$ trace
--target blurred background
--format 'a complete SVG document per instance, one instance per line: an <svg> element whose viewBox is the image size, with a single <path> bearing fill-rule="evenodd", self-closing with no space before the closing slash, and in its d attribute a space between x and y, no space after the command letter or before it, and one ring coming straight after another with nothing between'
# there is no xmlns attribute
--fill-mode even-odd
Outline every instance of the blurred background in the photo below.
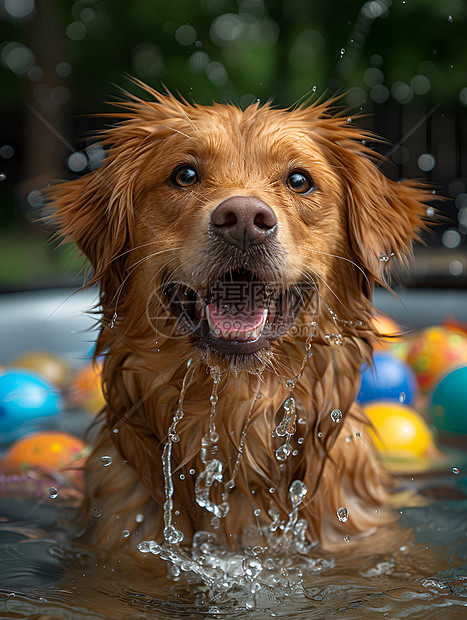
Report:
<svg viewBox="0 0 467 620"><path fill-rule="evenodd" d="M193 102L229 101L243 107L256 100L271 100L279 106L289 106L315 92L315 97L344 93L343 104L350 106L349 115L365 114L357 123L380 134L389 141L376 147L389 157L385 172L394 178L418 178L433 183L434 206L442 215L439 225L425 237L425 246L417 247L413 272L401 276L407 286L465 288L467 284L467 57L465 46L467 26L467 3L462 0L255 0L0 0L0 81L0 288L2 292L82 283L82 264L70 249L50 241L50 231L36 223L42 203L41 189L50 183L84 174L98 165L104 154L94 135L107 121L88 115L112 111L108 103L121 95L121 88L142 95L128 77L138 77L157 89L166 87ZM435 209L428 208L427 217L434 217Z"/></svg>

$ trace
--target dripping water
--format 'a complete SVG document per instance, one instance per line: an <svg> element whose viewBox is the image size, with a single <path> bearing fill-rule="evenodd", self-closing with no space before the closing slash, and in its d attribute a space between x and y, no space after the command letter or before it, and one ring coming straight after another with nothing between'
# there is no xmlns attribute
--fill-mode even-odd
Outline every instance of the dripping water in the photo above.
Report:
<svg viewBox="0 0 467 620"><path fill-rule="evenodd" d="M176 411L172 419L172 423L168 431L168 438L163 450L162 459L164 479L165 496L165 500L163 508L164 526L163 536L166 542L174 544L180 543L183 539L183 533L175 528L172 522L173 502L173 497L174 491L171 459L173 442L179 442L179 437L176 433L176 428L179 422L184 417L183 404L187 383L187 379L192 360L190 359L187 364L187 369L183 380Z"/></svg>

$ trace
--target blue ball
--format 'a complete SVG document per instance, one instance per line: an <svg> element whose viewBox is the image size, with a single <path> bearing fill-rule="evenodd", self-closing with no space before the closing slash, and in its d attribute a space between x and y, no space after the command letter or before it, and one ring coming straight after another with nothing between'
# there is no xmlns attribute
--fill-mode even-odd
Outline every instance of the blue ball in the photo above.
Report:
<svg viewBox="0 0 467 620"><path fill-rule="evenodd" d="M394 356L386 352L379 351L374 354L373 364L368 367L365 364L362 368L360 389L356 399L361 403L376 400L392 400L404 403L410 405L414 400L417 394L417 383L416 378L410 366L406 363Z"/></svg>
<svg viewBox="0 0 467 620"><path fill-rule="evenodd" d="M56 387L49 383L37 373L28 370L8 369L0 373L0 432L8 431L32 419L55 415L60 411L60 397Z"/></svg>
<svg viewBox="0 0 467 620"><path fill-rule="evenodd" d="M433 424L441 432L467 434L467 366L462 366L450 372L442 378L436 386L432 394L429 410Z"/></svg>

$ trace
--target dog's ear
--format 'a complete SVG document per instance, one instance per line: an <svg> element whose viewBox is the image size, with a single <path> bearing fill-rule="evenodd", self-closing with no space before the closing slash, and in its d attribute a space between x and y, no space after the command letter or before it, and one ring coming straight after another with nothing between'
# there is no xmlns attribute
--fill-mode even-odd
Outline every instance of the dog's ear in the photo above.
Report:
<svg viewBox="0 0 467 620"><path fill-rule="evenodd" d="M118 176L113 170L115 166L111 163L104 163L102 167L75 180L59 184L51 188L48 193L48 207L52 209L52 218L56 223L60 234L67 240L74 242L93 266L95 280L100 279L111 266L112 262L124 251L133 228L132 224L133 214L132 195L129 189L132 185L123 166Z"/></svg>
<svg viewBox="0 0 467 620"><path fill-rule="evenodd" d="M427 226L423 221L423 215L426 211L426 204L432 197L430 192L419 185L410 181L396 182L389 179L380 171L379 166L361 153L347 150L342 161L345 186L345 199L348 216L348 228L351 247L356 260L365 271L371 282L384 283L384 270L392 260L405 261L406 257L411 255L413 241L418 240L420 230Z"/></svg>

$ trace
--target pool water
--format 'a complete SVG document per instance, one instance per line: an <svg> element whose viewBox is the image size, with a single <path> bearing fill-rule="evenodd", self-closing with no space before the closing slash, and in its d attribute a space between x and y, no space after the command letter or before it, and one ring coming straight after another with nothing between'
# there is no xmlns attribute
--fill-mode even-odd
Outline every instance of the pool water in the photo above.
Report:
<svg viewBox="0 0 467 620"><path fill-rule="evenodd" d="M251 620L274 617L317 619L322 618L467 618L467 477L449 471L406 479L411 488L417 487L421 497L420 506L400 506L397 521L372 536L351 542L344 552L331 555L313 546L305 556L286 548L268 559L268 551L261 550L262 570L251 578L244 577L230 588L208 585L190 571L167 577L171 563L156 557L150 572L129 558L118 558L73 542L73 520L76 501L72 498L7 499L3 502L0 530L0 617L46 619L107 618L247 618ZM216 557L225 559L227 552L213 543L209 546L210 562ZM254 558L251 547L239 557ZM236 559L231 551L231 567Z"/></svg>

